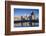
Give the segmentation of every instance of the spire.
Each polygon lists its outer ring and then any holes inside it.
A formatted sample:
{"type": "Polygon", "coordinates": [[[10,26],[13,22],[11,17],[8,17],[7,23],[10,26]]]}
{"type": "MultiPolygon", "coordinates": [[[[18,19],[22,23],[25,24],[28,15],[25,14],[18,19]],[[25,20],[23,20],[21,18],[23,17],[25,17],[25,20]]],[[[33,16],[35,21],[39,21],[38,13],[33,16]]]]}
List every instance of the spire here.
{"type": "Polygon", "coordinates": [[[34,12],[32,11],[31,15],[34,15],[34,12]]]}

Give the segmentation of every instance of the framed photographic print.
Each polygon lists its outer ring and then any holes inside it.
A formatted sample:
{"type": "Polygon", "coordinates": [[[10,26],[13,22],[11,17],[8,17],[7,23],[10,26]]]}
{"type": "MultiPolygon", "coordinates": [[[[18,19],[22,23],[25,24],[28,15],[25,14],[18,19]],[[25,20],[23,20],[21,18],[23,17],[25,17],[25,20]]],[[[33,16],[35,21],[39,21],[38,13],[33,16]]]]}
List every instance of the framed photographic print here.
{"type": "Polygon", "coordinates": [[[40,33],[44,33],[45,31],[45,8],[44,3],[40,3],[32,2],[25,2],[13,1],[5,1],[5,34],[8,35],[23,34],[27,34],[40,33]]]}

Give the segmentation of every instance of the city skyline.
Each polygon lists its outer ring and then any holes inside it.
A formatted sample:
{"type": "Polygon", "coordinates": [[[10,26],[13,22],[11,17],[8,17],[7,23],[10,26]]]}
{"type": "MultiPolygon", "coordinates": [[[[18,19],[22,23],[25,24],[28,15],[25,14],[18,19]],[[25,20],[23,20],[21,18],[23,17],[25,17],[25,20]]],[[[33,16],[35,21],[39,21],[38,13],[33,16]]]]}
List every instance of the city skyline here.
{"type": "Polygon", "coordinates": [[[18,8],[14,8],[14,16],[23,16],[27,15],[25,14],[30,15],[30,13],[34,12],[34,13],[37,17],[39,14],[39,10],[37,9],[28,9],[18,8]]]}
{"type": "Polygon", "coordinates": [[[33,27],[33,26],[38,26],[39,25],[39,20],[38,20],[39,18],[38,17],[39,16],[39,9],[23,9],[23,8],[14,8],[14,24],[15,24],[15,27],[33,27]],[[28,16],[28,17],[27,16],[28,16]],[[37,18],[38,18],[38,19],[37,18]],[[37,24],[36,24],[37,23],[37,24]]]}

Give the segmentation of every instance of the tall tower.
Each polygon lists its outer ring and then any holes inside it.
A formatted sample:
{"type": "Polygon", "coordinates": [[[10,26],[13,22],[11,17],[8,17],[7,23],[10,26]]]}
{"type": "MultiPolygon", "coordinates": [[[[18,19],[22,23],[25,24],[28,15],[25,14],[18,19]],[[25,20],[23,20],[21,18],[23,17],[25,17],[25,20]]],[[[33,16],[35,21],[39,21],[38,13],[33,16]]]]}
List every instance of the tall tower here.
{"type": "Polygon", "coordinates": [[[31,14],[31,19],[34,20],[35,20],[35,16],[33,11],[31,14]]]}
{"type": "MultiPolygon", "coordinates": [[[[31,19],[32,21],[35,20],[35,15],[33,11],[31,14],[31,19]]],[[[32,26],[36,25],[34,24],[36,23],[32,22],[32,26]]]]}

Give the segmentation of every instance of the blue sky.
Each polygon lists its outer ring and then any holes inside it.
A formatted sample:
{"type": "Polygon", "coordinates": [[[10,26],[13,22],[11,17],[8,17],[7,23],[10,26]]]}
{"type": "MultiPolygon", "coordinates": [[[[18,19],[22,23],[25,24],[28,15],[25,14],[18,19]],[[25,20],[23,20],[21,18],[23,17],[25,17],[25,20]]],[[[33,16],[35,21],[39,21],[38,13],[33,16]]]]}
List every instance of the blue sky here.
{"type": "Polygon", "coordinates": [[[39,9],[28,9],[18,8],[14,8],[14,16],[24,16],[25,14],[30,15],[32,12],[33,11],[36,16],[39,16],[39,9]]]}

